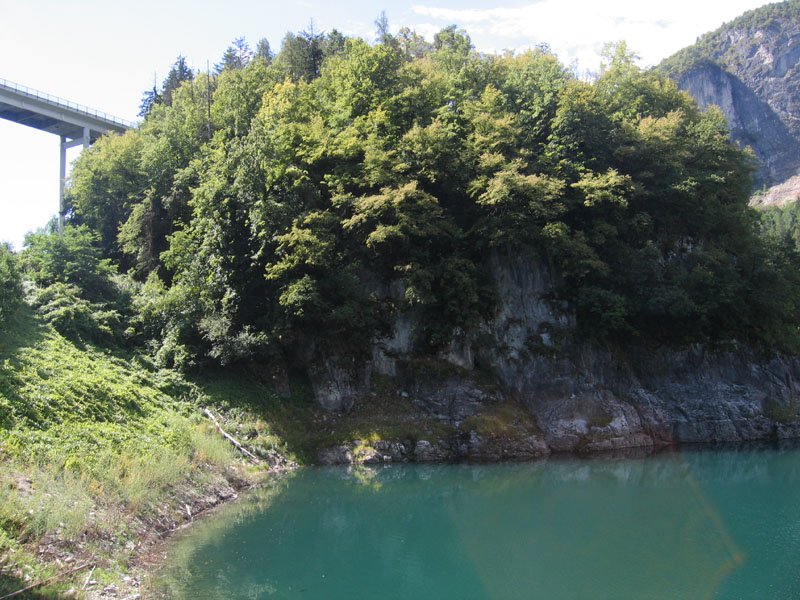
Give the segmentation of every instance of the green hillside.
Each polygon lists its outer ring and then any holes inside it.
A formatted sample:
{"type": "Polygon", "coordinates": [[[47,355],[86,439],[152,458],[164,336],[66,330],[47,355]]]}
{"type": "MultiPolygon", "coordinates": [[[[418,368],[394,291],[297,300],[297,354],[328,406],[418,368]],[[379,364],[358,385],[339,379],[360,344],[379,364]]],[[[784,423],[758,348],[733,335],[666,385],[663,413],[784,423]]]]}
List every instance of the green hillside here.
{"type": "MultiPolygon", "coordinates": [[[[193,73],[179,57],[162,86],[144,95],[141,126],[122,135],[106,136],[81,154],[72,173],[64,232],[51,225],[29,235],[19,255],[0,245],[0,515],[0,596],[85,563],[101,583],[115,581],[148,542],[273,470],[314,460],[318,449],[347,441],[394,439],[504,432],[510,424],[528,437],[536,431],[535,419],[509,398],[459,424],[443,424],[415,407],[393,378],[377,376],[349,414],[327,413],[313,401],[312,378],[330,355],[354,365],[369,361],[375,340],[393,333],[398,315],[414,314],[421,342],[404,361],[442,381],[459,372],[437,358],[454,338],[491,320],[499,302],[486,265],[493,250],[538,258],[530,267],[546,272],[556,286],[546,299],[572,326],[558,336],[607,348],[742,344],[769,354],[799,349],[800,257],[795,246],[762,234],[758,214],[749,207],[751,156],[730,142],[724,117],[716,110],[701,111],[674,83],[657,73],[639,71],[624,43],[608,47],[601,75],[594,83],[577,80],[546,48],[504,57],[476,53],[466,32],[448,26],[429,43],[407,28],[372,45],[336,32],[287,34],[277,56],[263,43],[254,54],[241,40],[230,47],[214,73],[193,73]],[[231,448],[203,412],[208,407],[258,459],[254,465],[231,448]]],[[[44,597],[76,587],[80,572],[42,586],[44,597]]]]}

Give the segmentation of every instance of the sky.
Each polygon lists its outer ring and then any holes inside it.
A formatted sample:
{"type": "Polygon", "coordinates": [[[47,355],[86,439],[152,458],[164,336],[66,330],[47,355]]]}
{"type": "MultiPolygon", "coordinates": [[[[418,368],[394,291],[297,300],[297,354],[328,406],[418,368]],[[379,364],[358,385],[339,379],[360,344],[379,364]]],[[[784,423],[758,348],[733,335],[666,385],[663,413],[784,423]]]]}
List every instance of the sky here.
{"type": "MultiPolygon", "coordinates": [[[[384,10],[392,32],[405,25],[430,39],[442,28],[454,23],[467,31],[479,52],[521,50],[547,43],[565,65],[577,60],[578,72],[597,71],[604,43],[623,40],[639,55],[641,67],[651,66],[745,11],[770,3],[757,0],[672,0],[666,3],[640,0],[402,0],[379,3],[362,0],[321,1],[317,0],[217,0],[0,0],[0,77],[135,122],[143,92],[161,83],[178,55],[183,55],[196,71],[212,67],[235,38],[245,37],[252,48],[264,37],[276,52],[287,30],[297,32],[310,27],[325,32],[335,28],[344,33],[374,41],[376,17],[384,10]]],[[[0,239],[20,250],[25,233],[43,227],[58,210],[59,166],[59,137],[0,119],[0,239]]],[[[70,161],[79,156],[79,147],[67,153],[70,161]]]]}

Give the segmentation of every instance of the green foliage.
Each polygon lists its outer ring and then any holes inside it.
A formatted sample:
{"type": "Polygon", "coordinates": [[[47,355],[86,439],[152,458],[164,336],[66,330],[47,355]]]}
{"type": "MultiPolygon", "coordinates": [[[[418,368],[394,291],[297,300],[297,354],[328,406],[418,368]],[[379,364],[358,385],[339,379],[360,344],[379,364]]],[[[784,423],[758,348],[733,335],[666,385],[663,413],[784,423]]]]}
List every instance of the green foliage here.
{"type": "Polygon", "coordinates": [[[42,288],[34,288],[28,300],[45,322],[52,324],[55,329],[69,339],[111,344],[121,337],[121,321],[119,312],[113,309],[107,309],[104,303],[92,303],[80,296],[81,290],[76,286],[58,282],[42,288]]]}
{"type": "Polygon", "coordinates": [[[110,260],[102,257],[100,249],[96,245],[98,235],[84,225],[78,226],[66,226],[61,234],[54,231],[55,224],[51,223],[46,229],[27,234],[24,241],[25,248],[21,255],[21,264],[27,278],[41,288],[57,283],[77,286],[84,296],[91,300],[103,300],[113,294],[113,284],[110,278],[117,272],[110,260]]]}
{"type": "Polygon", "coordinates": [[[145,92],[140,107],[139,117],[146,117],[157,104],[171,106],[173,99],[173,93],[186,81],[192,81],[194,78],[194,72],[187,66],[185,57],[179,55],[175,62],[171,67],[166,78],[163,82],[160,90],[154,85],[153,89],[145,92]]]}
{"type": "MultiPolygon", "coordinates": [[[[602,73],[593,84],[576,80],[545,47],[516,56],[486,56],[475,53],[468,35],[452,25],[438,33],[430,45],[407,29],[392,37],[385,19],[378,19],[378,44],[310,30],[287,35],[274,61],[265,45],[253,60],[242,41],[229,48],[227,64],[213,77],[185,82],[172,93],[171,105],[158,104],[131,138],[88,156],[73,187],[74,219],[88,223],[103,211],[99,183],[123,181],[116,159],[128,152],[136,164],[131,184],[114,192],[129,200],[120,215],[110,215],[103,231],[120,231],[116,241],[140,281],[155,273],[162,284],[149,279],[137,300],[141,318],[130,326],[153,345],[161,364],[193,365],[207,358],[225,364],[278,355],[302,355],[329,347],[352,353],[367,352],[370,339],[389,333],[396,312],[413,309],[424,318],[423,335],[432,349],[447,344],[453,333],[492,315],[492,285],[484,279],[484,254],[490,247],[531,248],[558,274],[554,299],[566,303],[584,334],[603,339],[652,339],[671,342],[738,339],[789,342],[796,327],[794,280],[783,275],[794,257],[759,239],[757,221],[747,204],[751,158],[730,143],[723,116],[716,110],[701,112],[688,96],[656,72],[641,72],[625,43],[607,45],[602,73]]],[[[109,233],[100,244],[108,256],[109,233]]]]}
{"type": "MultiPolygon", "coordinates": [[[[240,37],[235,39],[232,43],[226,50],[222,57],[221,62],[214,67],[217,74],[227,70],[239,70],[244,68],[254,56],[244,37],[240,37]]],[[[268,51],[268,43],[267,45],[267,53],[268,51]]]]}
{"type": "Polygon", "coordinates": [[[800,251],[800,203],[795,202],[782,206],[769,206],[759,211],[762,230],[762,235],[776,243],[788,244],[795,247],[800,251]]]}
{"type": "Polygon", "coordinates": [[[121,344],[125,341],[125,317],[129,315],[129,296],[120,286],[120,281],[115,277],[116,269],[109,260],[101,257],[100,249],[96,247],[97,235],[84,225],[78,226],[67,225],[61,235],[50,229],[26,235],[26,246],[20,258],[26,279],[31,283],[28,290],[28,300],[43,320],[51,324],[63,335],[73,340],[88,341],[109,345],[121,344]]]}
{"type": "Polygon", "coordinates": [[[67,201],[76,217],[75,221],[86,225],[99,236],[98,242],[104,257],[120,261],[123,256],[117,237],[120,225],[125,222],[133,206],[142,199],[147,183],[142,167],[143,138],[137,131],[129,130],[123,135],[110,135],[104,136],[79,156],[73,168],[67,196],[67,201]]]}
{"type": "MultiPolygon", "coordinates": [[[[663,61],[657,68],[666,75],[676,78],[695,68],[710,64],[726,69],[724,62],[720,60],[730,47],[729,33],[733,30],[757,32],[776,28],[781,23],[796,23],[800,17],[800,2],[796,0],[786,0],[779,2],[774,2],[746,12],[735,19],[700,37],[696,43],[683,49],[663,61]]],[[[753,45],[752,52],[756,51],[757,47],[753,45]]],[[[754,41],[759,38],[754,36],[754,41]]]]}
{"type": "Polygon", "coordinates": [[[22,288],[20,272],[17,256],[12,251],[8,244],[1,243],[0,246],[0,328],[14,314],[22,299],[22,288]]]}
{"type": "MultiPolygon", "coordinates": [[[[199,414],[201,405],[211,406],[214,411],[225,395],[209,396],[174,372],[158,370],[142,357],[119,357],[88,344],[79,347],[30,314],[24,306],[11,325],[0,332],[0,557],[18,565],[38,581],[48,578],[47,559],[37,552],[42,541],[58,551],[79,552],[85,560],[102,560],[105,569],[125,573],[132,540],[139,542],[160,527],[186,512],[186,502],[210,496],[246,476],[228,442],[199,414]]],[[[282,443],[262,434],[249,436],[260,444],[253,449],[266,456],[282,443]]],[[[256,428],[263,424],[242,410],[236,416],[242,427],[256,428]]],[[[25,583],[0,578],[0,589],[10,594],[25,583]]]]}

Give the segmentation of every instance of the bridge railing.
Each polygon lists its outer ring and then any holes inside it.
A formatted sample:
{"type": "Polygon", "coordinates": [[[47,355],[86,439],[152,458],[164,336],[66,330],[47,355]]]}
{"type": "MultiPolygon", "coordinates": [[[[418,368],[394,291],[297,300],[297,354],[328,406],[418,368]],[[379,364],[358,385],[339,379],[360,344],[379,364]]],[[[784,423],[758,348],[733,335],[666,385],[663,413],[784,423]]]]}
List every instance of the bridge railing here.
{"type": "Polygon", "coordinates": [[[135,127],[135,123],[111,115],[74,102],[69,101],[53,95],[1,78],[0,79],[0,88],[5,88],[57,106],[70,109],[84,114],[88,116],[96,117],[127,128],[131,128],[135,127]]]}

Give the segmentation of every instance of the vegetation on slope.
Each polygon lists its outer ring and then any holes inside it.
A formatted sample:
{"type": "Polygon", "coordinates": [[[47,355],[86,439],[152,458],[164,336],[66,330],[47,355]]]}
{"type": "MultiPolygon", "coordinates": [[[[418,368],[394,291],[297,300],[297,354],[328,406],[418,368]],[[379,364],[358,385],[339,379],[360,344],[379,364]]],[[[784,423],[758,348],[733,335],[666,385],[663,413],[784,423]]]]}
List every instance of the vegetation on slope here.
{"type": "Polygon", "coordinates": [[[184,374],[157,366],[137,333],[143,313],[139,307],[150,301],[148,288],[117,275],[109,261],[99,258],[93,234],[84,227],[67,227],[61,236],[49,229],[30,235],[20,256],[2,247],[0,353],[0,596],[57,576],[25,597],[74,597],[120,581],[152,543],[201,510],[231,496],[239,488],[261,479],[265,469],[314,460],[319,449],[358,438],[368,443],[381,439],[415,439],[440,433],[441,427],[433,418],[420,418],[391,385],[376,385],[373,400],[354,415],[327,415],[315,405],[304,382],[293,382],[291,397],[281,398],[263,382],[267,376],[253,364],[184,374]],[[262,467],[247,465],[202,414],[209,407],[228,430],[262,460],[262,467]],[[89,569],[58,576],[84,564],[91,564],[93,585],[81,590],[89,569]]]}
{"type": "MultiPolygon", "coordinates": [[[[712,63],[725,68],[726,62],[731,61],[735,67],[741,66],[741,57],[735,55],[740,53],[728,33],[733,30],[748,30],[752,32],[774,30],[780,31],[787,23],[797,23],[800,18],[800,2],[796,0],[785,0],[763,6],[757,9],[748,11],[730,22],[724,24],[715,30],[702,35],[695,44],[684,48],[662,62],[658,67],[667,74],[674,77],[705,63],[712,63]]],[[[748,44],[756,45],[762,42],[754,35],[748,44]]]]}
{"type": "MultiPolygon", "coordinates": [[[[0,340],[0,596],[89,562],[94,567],[93,578],[101,583],[113,581],[139,550],[188,517],[187,510],[198,511],[256,479],[260,471],[243,465],[230,446],[201,413],[202,406],[226,415],[225,427],[239,436],[247,435],[249,447],[261,456],[266,466],[283,464],[284,444],[250,409],[231,406],[223,389],[207,391],[175,372],[157,368],[145,352],[124,347],[128,335],[122,326],[132,321],[131,296],[108,261],[99,258],[91,234],[84,228],[67,229],[63,235],[41,232],[28,237],[26,250],[18,257],[4,247],[1,254],[0,340]]],[[[76,588],[74,581],[87,575],[78,572],[72,577],[54,579],[49,586],[30,593],[37,597],[53,597],[76,588]]]]}
{"type": "Polygon", "coordinates": [[[580,335],[604,340],[667,343],[736,340],[787,348],[796,344],[798,290],[783,270],[795,258],[774,253],[759,240],[757,215],[747,207],[751,163],[747,154],[730,143],[723,116],[715,109],[703,112],[668,80],[635,67],[624,44],[609,48],[601,76],[593,83],[578,81],[543,48],[517,56],[486,56],[475,53],[466,34],[452,26],[438,33],[432,45],[405,29],[396,37],[384,31],[376,45],[332,33],[288,36],[279,55],[250,56],[241,42],[215,76],[189,73],[167,79],[161,99],[151,103],[141,128],[100,142],[82,155],[73,171],[70,220],[100,232],[99,249],[146,286],[149,298],[138,334],[150,339],[160,364],[186,367],[205,362],[229,364],[244,360],[314,360],[315,354],[367,354],[371,340],[392,330],[394,313],[413,306],[425,323],[424,336],[431,351],[446,344],[454,333],[492,315],[494,293],[485,271],[484,257],[495,246],[532,247],[563,281],[554,298],[576,316],[580,335]]]}
{"type": "MultiPolygon", "coordinates": [[[[676,343],[741,340],[771,348],[796,349],[800,287],[797,248],[760,233],[758,215],[748,206],[750,158],[729,142],[724,120],[718,111],[701,112],[687,95],[656,73],[639,71],[624,45],[610,47],[601,76],[592,84],[577,80],[545,48],[514,56],[480,56],[464,32],[449,26],[428,43],[407,28],[392,37],[384,24],[374,45],[333,32],[288,34],[277,57],[262,40],[255,55],[238,39],[212,75],[192,73],[180,57],[162,86],[145,95],[142,126],[119,136],[107,136],[81,155],[71,177],[68,225],[60,236],[50,226],[29,236],[20,256],[0,245],[0,517],[1,595],[85,557],[100,564],[97,577],[125,560],[146,530],[170,528],[192,497],[200,506],[251,476],[200,414],[207,405],[225,414],[225,426],[267,461],[312,458],[319,447],[343,441],[438,435],[441,424],[412,416],[413,410],[392,385],[379,379],[351,416],[327,415],[313,405],[300,367],[328,351],[364,357],[375,337],[391,333],[395,313],[412,307],[424,318],[426,347],[432,354],[455,333],[491,316],[495,299],[484,260],[493,247],[533,248],[561,283],[552,300],[577,317],[578,335],[605,341],[676,343]],[[267,386],[273,364],[291,365],[292,395],[279,396],[267,386]]],[[[493,434],[519,418],[515,406],[504,406],[470,426],[493,434]]]]}

